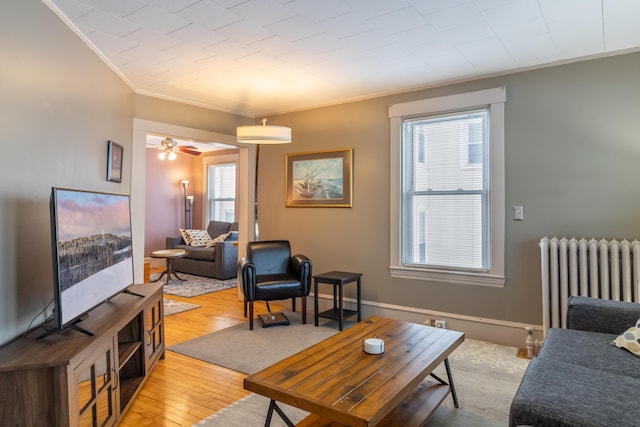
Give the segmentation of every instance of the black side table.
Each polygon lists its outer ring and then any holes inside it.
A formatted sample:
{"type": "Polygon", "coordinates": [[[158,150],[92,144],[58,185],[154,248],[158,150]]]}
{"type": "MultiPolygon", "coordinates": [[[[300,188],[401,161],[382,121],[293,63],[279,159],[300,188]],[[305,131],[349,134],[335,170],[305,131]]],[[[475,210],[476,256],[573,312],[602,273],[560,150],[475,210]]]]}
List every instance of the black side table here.
{"type": "Polygon", "coordinates": [[[315,319],[315,326],[318,326],[318,321],[319,317],[327,318],[339,321],[339,330],[342,331],[343,327],[344,318],[357,315],[357,321],[361,322],[361,273],[357,273],[337,271],[332,271],[314,276],[314,297],[315,319]],[[333,308],[319,314],[318,299],[318,283],[325,283],[333,285],[333,308]],[[353,282],[357,282],[357,311],[344,309],[343,300],[343,285],[353,282]]]}

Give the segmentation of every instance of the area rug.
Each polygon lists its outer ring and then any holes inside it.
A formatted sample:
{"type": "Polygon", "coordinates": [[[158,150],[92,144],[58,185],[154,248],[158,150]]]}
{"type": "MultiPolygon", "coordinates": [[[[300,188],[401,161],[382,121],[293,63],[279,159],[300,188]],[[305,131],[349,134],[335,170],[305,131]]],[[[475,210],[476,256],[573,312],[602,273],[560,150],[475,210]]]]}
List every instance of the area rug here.
{"type": "Polygon", "coordinates": [[[243,373],[252,374],[304,349],[338,332],[337,323],[333,321],[323,321],[319,327],[314,326],[313,315],[307,314],[307,325],[301,323],[301,313],[285,311],[286,316],[290,319],[290,325],[272,326],[264,329],[258,321],[254,321],[254,331],[249,330],[248,322],[243,323],[181,343],[168,347],[168,350],[243,373]]]}
{"type": "MultiPolygon", "coordinates": [[[[178,273],[180,277],[186,279],[186,281],[181,281],[172,277],[169,282],[164,288],[164,293],[184,297],[192,297],[227,289],[233,288],[237,286],[237,278],[225,280],[221,280],[182,273],[178,273]]],[[[158,278],[161,273],[157,273],[150,276],[152,281],[158,278]]],[[[165,280],[164,276],[161,280],[165,280]]]]}
{"type": "Polygon", "coordinates": [[[164,298],[163,300],[164,310],[164,317],[179,313],[202,307],[201,305],[195,304],[164,298]]]}
{"type": "MultiPolygon", "coordinates": [[[[509,407],[529,361],[517,357],[517,349],[474,340],[468,339],[450,355],[449,359],[459,402],[459,409],[454,407],[450,395],[446,399],[430,418],[427,425],[431,427],[442,427],[446,426],[459,427],[495,427],[508,425],[509,407]]],[[[215,427],[246,427],[263,425],[269,404],[269,399],[255,394],[250,395],[230,405],[196,424],[196,426],[215,427]]],[[[286,414],[296,423],[303,419],[307,414],[302,410],[282,405],[286,414]]],[[[281,427],[285,425],[275,413],[271,425],[281,427]]],[[[440,367],[434,372],[442,378],[446,378],[444,367],[440,367]]]]}

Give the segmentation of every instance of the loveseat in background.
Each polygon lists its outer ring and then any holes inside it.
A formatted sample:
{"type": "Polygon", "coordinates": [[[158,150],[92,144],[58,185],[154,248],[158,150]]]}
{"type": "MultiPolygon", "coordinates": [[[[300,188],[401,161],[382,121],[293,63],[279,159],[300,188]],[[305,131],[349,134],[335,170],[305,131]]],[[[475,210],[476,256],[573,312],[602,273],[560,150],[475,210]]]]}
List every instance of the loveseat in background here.
{"type": "Polygon", "coordinates": [[[236,277],[237,273],[238,251],[237,243],[238,235],[237,236],[238,225],[237,221],[232,223],[219,221],[210,221],[207,228],[209,235],[214,238],[226,233],[232,232],[227,239],[221,242],[217,242],[211,248],[195,247],[186,244],[182,237],[166,237],[166,249],[182,249],[187,252],[186,256],[173,259],[173,264],[175,271],[190,274],[224,280],[236,277]]]}
{"type": "Polygon", "coordinates": [[[624,349],[609,344],[636,323],[640,317],[640,304],[583,297],[570,297],[568,301],[567,329],[552,328],[548,331],[539,355],[531,361],[511,405],[510,414],[510,426],[526,425],[551,427],[558,426],[640,426],[640,358],[624,349]]]}

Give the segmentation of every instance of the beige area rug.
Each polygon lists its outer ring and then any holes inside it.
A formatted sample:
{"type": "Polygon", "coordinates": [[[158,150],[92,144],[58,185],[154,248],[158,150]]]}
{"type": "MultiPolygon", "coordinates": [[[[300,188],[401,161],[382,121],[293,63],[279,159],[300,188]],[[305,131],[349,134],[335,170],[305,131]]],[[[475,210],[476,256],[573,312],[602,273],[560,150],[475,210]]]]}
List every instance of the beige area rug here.
{"type": "Polygon", "coordinates": [[[255,373],[328,337],[338,332],[337,322],[325,319],[318,328],[314,326],[314,318],[312,314],[307,314],[307,324],[301,324],[301,313],[285,311],[286,316],[290,319],[290,325],[271,326],[263,329],[258,320],[254,321],[254,331],[249,330],[248,322],[243,323],[181,343],[168,347],[168,350],[247,374],[255,373]]]}
{"type": "Polygon", "coordinates": [[[164,298],[163,300],[164,312],[164,317],[179,313],[191,310],[202,307],[201,305],[195,304],[164,298]]]}
{"type": "MultiPolygon", "coordinates": [[[[450,395],[428,421],[427,426],[482,427],[508,426],[509,407],[528,364],[528,360],[517,357],[518,349],[475,340],[467,339],[449,358],[460,407],[455,409],[450,395]]],[[[249,331],[247,324],[238,325],[191,341],[189,346],[177,345],[168,349],[190,356],[197,352],[197,358],[247,373],[255,372],[337,332],[334,321],[317,328],[313,326],[313,317],[309,316],[307,325],[295,324],[296,315],[287,313],[292,319],[292,325],[267,328],[261,328],[257,322],[254,331],[249,331]],[[229,361],[249,359],[251,354],[257,356],[250,366],[235,368],[236,364],[229,361]],[[293,344],[304,336],[305,343],[293,344]],[[216,353],[227,353],[221,358],[216,357],[216,353]],[[274,342],[277,337],[285,338],[274,342]]],[[[255,394],[251,394],[196,424],[197,426],[248,427],[264,425],[269,399],[255,394]]],[[[286,413],[295,424],[308,414],[299,409],[282,405],[286,413]]],[[[285,426],[278,415],[274,413],[272,426],[285,426]]],[[[443,365],[433,371],[442,378],[447,379],[443,365]]]]}
{"type": "MultiPolygon", "coordinates": [[[[184,297],[192,297],[227,289],[233,288],[237,286],[237,278],[222,280],[183,273],[178,273],[180,277],[187,280],[182,281],[171,277],[169,284],[164,286],[164,293],[184,297]]],[[[155,273],[150,276],[151,281],[157,280],[161,273],[155,273]]],[[[160,280],[165,281],[166,276],[160,280]]]]}

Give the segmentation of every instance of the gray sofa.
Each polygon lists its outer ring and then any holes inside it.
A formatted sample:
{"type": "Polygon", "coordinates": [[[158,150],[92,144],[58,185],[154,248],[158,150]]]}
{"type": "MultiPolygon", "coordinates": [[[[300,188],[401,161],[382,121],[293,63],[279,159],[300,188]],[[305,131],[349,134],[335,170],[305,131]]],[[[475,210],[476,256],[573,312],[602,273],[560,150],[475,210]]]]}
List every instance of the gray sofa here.
{"type": "Polygon", "coordinates": [[[187,253],[186,257],[176,258],[173,261],[174,269],[179,272],[225,280],[237,276],[238,251],[237,242],[237,234],[238,226],[237,222],[232,223],[217,221],[210,221],[207,230],[212,238],[216,237],[229,232],[233,232],[225,241],[216,243],[212,248],[194,247],[186,245],[182,237],[170,237],[166,238],[166,249],[184,249],[187,253]]]}
{"type": "Polygon", "coordinates": [[[526,425],[539,426],[640,426],[640,358],[626,350],[609,345],[615,338],[637,322],[640,317],[640,304],[602,300],[585,297],[570,297],[568,302],[567,329],[550,328],[539,355],[531,361],[511,405],[510,412],[510,426],[526,425]]]}

